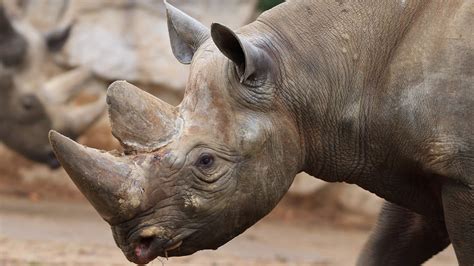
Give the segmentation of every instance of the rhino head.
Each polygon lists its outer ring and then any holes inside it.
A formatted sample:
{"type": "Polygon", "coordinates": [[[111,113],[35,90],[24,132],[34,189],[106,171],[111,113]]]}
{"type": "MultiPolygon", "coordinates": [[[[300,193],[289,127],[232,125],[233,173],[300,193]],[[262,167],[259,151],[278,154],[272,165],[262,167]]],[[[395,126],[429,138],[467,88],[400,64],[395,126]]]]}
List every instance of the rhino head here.
{"type": "Polygon", "coordinates": [[[173,52],[180,62],[192,65],[183,101],[176,108],[124,81],[117,81],[110,86],[106,95],[113,134],[122,144],[124,152],[105,152],[82,146],[54,131],[50,132],[50,141],[61,163],[75,183],[103,218],[111,225],[115,241],[130,261],[137,263],[147,263],[159,256],[184,256],[203,249],[215,249],[241,233],[272,210],[288,189],[295,175],[302,167],[300,140],[296,126],[280,100],[277,88],[279,74],[272,55],[265,44],[254,37],[236,33],[220,24],[213,24],[210,30],[171,5],[166,3],[170,38],[173,52]]]}
{"type": "Polygon", "coordinates": [[[60,167],[49,144],[47,133],[51,129],[55,129],[71,137],[76,137],[84,131],[91,123],[95,121],[104,110],[106,105],[102,100],[78,108],[67,104],[78,92],[81,84],[91,78],[91,73],[85,69],[79,68],[49,80],[46,79],[44,65],[48,55],[60,49],[69,35],[71,26],[63,27],[43,35],[21,20],[10,20],[3,7],[0,6],[0,140],[10,148],[31,159],[48,164],[53,168],[60,167]]]}

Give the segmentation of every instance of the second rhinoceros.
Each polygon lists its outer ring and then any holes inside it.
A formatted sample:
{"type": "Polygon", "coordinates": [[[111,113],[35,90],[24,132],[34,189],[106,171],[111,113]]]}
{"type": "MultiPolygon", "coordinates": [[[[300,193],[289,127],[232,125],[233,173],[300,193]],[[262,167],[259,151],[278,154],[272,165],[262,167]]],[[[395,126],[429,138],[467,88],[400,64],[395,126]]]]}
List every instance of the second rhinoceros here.
{"type": "Polygon", "coordinates": [[[214,23],[209,29],[167,3],[168,23],[172,50],[179,61],[192,66],[183,102],[175,108],[123,81],[113,83],[108,90],[108,102],[113,134],[123,144],[124,152],[108,153],[84,147],[54,132],[50,133],[50,139],[59,159],[73,180],[103,218],[111,225],[115,241],[130,261],[146,264],[158,256],[184,256],[203,249],[215,249],[241,233],[272,210],[288,189],[296,173],[304,171],[327,181],[357,184],[387,200],[374,233],[359,258],[359,265],[419,265],[452,243],[460,265],[474,265],[474,102],[473,1],[376,0],[372,1],[303,1],[290,1],[264,13],[254,22],[236,31],[214,23]]]}
{"type": "MultiPolygon", "coordinates": [[[[93,76],[90,70],[83,68],[78,68],[52,78],[46,77],[45,63],[50,53],[59,50],[69,36],[70,26],[54,30],[44,36],[23,20],[19,19],[13,20],[8,17],[4,8],[0,5],[0,140],[8,147],[33,160],[48,164],[53,168],[60,167],[59,163],[56,159],[48,141],[48,131],[53,128],[72,138],[77,137],[102,115],[106,107],[105,101],[100,99],[90,104],[79,106],[74,106],[69,103],[79,92],[87,81],[91,80],[93,76]]],[[[97,90],[96,94],[100,95],[104,94],[97,90]]]]}

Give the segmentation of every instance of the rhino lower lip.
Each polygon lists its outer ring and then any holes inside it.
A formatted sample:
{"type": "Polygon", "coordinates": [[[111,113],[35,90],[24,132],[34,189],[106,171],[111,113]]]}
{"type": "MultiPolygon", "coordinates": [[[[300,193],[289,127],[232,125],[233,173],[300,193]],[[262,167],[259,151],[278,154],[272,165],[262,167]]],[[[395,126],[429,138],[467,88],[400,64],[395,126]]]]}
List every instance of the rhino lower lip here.
{"type": "Polygon", "coordinates": [[[150,262],[156,258],[161,255],[162,256],[167,257],[169,251],[172,251],[180,247],[183,241],[181,240],[176,242],[174,241],[167,241],[167,243],[172,243],[169,245],[163,245],[164,240],[159,238],[153,237],[149,237],[145,238],[142,238],[137,244],[134,249],[134,257],[133,262],[140,264],[146,264],[150,262]]]}

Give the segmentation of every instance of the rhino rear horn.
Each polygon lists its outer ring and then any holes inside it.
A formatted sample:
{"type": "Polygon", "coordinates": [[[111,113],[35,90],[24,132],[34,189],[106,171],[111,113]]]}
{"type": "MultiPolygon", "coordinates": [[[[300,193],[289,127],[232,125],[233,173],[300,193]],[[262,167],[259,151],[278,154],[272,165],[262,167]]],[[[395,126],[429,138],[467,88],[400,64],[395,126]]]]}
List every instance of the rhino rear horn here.
{"type": "Polygon", "coordinates": [[[181,126],[181,120],[178,116],[178,111],[176,107],[172,106],[148,93],[124,81],[116,81],[109,86],[107,94],[107,100],[110,120],[112,127],[112,134],[127,148],[137,151],[152,151],[168,143],[179,130],[181,126]]]}
{"type": "Polygon", "coordinates": [[[241,83],[248,79],[252,75],[258,75],[264,73],[269,60],[267,53],[244,38],[239,36],[233,31],[225,26],[214,22],[211,26],[211,35],[214,42],[221,52],[236,65],[241,83]]]}
{"type": "Polygon", "coordinates": [[[171,46],[173,53],[179,62],[186,64],[191,63],[194,54],[204,41],[209,38],[209,29],[199,22],[170,4],[165,0],[164,2],[166,9],[168,29],[171,46]]]}

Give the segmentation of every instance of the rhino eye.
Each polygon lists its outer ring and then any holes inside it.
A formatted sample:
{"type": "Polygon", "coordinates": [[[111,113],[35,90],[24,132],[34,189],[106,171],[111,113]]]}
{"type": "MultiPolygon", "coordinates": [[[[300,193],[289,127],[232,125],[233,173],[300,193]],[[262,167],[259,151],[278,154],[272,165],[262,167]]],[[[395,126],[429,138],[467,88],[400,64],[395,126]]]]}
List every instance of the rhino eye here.
{"type": "Polygon", "coordinates": [[[225,157],[221,157],[219,153],[207,152],[202,151],[197,158],[191,170],[196,177],[202,181],[209,184],[214,182],[227,174],[231,168],[231,162],[225,157]]]}
{"type": "Polygon", "coordinates": [[[204,168],[208,168],[212,166],[214,162],[214,157],[212,155],[205,153],[200,156],[197,163],[198,166],[204,168]]]}

